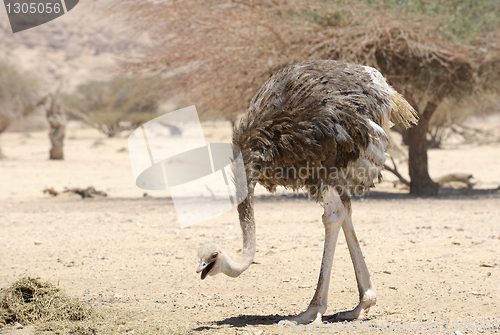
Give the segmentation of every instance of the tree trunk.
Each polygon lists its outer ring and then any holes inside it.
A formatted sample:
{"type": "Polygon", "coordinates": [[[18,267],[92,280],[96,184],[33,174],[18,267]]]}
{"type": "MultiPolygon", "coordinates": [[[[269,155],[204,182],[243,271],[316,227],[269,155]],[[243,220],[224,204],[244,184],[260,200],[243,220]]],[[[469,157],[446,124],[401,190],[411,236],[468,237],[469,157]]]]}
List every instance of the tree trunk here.
{"type": "Polygon", "coordinates": [[[51,141],[52,147],[49,153],[49,158],[52,160],[60,160],[64,159],[63,146],[64,139],[65,135],[65,129],[67,120],[66,116],[61,107],[56,100],[56,98],[53,94],[51,101],[47,108],[46,113],[47,119],[50,125],[49,137],[51,141]]]}
{"type": "Polygon", "coordinates": [[[51,125],[51,129],[49,135],[51,141],[52,147],[49,152],[51,160],[60,160],[64,159],[63,147],[63,143],[65,135],[65,124],[61,124],[55,127],[51,125]]]}
{"type": "Polygon", "coordinates": [[[427,140],[426,136],[428,128],[428,121],[425,117],[421,117],[418,124],[409,129],[409,174],[411,179],[410,186],[410,194],[428,196],[437,195],[438,191],[439,185],[431,180],[428,171],[427,140]]]}
{"type": "MultiPolygon", "coordinates": [[[[422,196],[433,196],[438,194],[439,184],[435,183],[430,177],[428,171],[427,136],[429,121],[440,103],[448,93],[448,88],[442,87],[436,94],[427,104],[423,112],[419,114],[419,120],[418,125],[411,127],[408,132],[409,148],[409,173],[411,181],[410,184],[410,194],[422,196]]],[[[418,111],[418,107],[412,96],[407,96],[407,101],[418,111]]]]}

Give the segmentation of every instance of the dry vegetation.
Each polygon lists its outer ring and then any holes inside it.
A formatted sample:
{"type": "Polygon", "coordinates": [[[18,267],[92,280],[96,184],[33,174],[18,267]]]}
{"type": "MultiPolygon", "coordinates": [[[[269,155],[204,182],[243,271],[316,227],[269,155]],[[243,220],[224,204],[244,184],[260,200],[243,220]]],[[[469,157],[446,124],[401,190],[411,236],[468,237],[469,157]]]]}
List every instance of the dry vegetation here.
{"type": "MultiPolygon", "coordinates": [[[[38,88],[35,80],[24,73],[11,64],[0,59],[0,134],[6,130],[14,120],[27,116],[33,112],[37,104],[38,92],[38,88]]],[[[0,160],[3,156],[0,147],[0,160]]]]}
{"type": "Polygon", "coordinates": [[[493,75],[498,74],[499,50],[499,38],[495,34],[483,35],[465,46],[439,35],[440,21],[422,14],[394,12],[387,10],[374,11],[370,6],[349,1],[319,2],[296,0],[273,2],[269,1],[227,2],[212,0],[203,2],[189,1],[158,3],[144,3],[132,0],[121,2],[138,27],[164,38],[159,45],[151,50],[146,57],[129,65],[128,70],[162,73],[176,83],[170,93],[187,96],[206,111],[217,112],[232,121],[245,109],[252,96],[267,78],[281,68],[291,63],[307,59],[337,59],[374,66],[380,70],[398,90],[411,96],[416,106],[424,106],[433,95],[446,96],[451,88],[456,88],[460,95],[478,85],[473,81],[479,78],[485,85],[493,75]]]}
{"type": "Polygon", "coordinates": [[[138,78],[117,77],[108,81],[92,81],[79,85],[72,94],[62,94],[62,100],[68,115],[75,119],[79,119],[94,127],[109,137],[114,137],[120,132],[126,130],[133,130],[143,123],[158,116],[159,105],[164,98],[164,90],[163,81],[158,78],[138,78]]]}
{"type": "Polygon", "coordinates": [[[62,331],[65,333],[74,333],[79,332],[83,335],[96,333],[88,324],[77,323],[80,321],[87,321],[93,319],[94,323],[98,318],[90,306],[77,300],[77,299],[70,297],[52,284],[47,282],[42,281],[38,278],[23,277],[13,283],[8,287],[0,289],[0,327],[10,324],[16,324],[27,325],[36,323],[40,330],[51,331],[62,331]]]}

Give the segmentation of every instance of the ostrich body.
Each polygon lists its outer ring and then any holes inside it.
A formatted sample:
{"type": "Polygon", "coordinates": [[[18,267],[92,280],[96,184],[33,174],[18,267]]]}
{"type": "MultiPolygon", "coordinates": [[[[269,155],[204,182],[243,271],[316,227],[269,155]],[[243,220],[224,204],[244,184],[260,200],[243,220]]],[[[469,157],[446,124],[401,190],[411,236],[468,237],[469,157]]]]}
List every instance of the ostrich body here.
{"type": "Polygon", "coordinates": [[[256,94],[234,133],[233,144],[241,149],[245,166],[248,197],[237,207],[243,235],[243,247],[239,261],[232,261],[220,246],[211,243],[200,249],[199,255],[201,262],[197,270],[203,279],[208,275],[222,273],[236,278],[251,265],[256,249],[253,192],[257,182],[272,192],[278,186],[295,189],[306,189],[310,196],[318,200],[324,207],[323,223],[325,228],[325,240],[323,258],[316,292],[307,310],[290,320],[302,324],[320,321],[327,307],[328,291],[334,253],[339,231],[342,226],[354,267],[359,291],[360,302],[354,310],[335,314],[336,320],[352,320],[363,317],[368,310],[376,301],[376,294],[351,222],[351,195],[374,186],[374,180],[380,180],[389,140],[386,133],[393,121],[401,123],[407,127],[417,122],[416,114],[412,107],[389,85],[378,71],[370,67],[327,60],[297,63],[284,68],[269,79],[256,94]]]}

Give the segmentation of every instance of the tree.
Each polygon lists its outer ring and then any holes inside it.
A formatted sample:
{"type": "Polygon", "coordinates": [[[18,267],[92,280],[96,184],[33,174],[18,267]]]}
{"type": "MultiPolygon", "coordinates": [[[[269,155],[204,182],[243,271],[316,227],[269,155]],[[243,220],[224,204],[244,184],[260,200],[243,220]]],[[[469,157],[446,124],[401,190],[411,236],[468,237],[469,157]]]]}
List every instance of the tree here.
{"type": "Polygon", "coordinates": [[[64,155],[63,148],[67,118],[65,113],[59,101],[58,96],[59,90],[55,93],[48,95],[45,107],[47,120],[50,126],[49,137],[51,141],[52,146],[49,153],[49,159],[54,160],[60,160],[64,159],[64,155]]]}
{"type": "Polygon", "coordinates": [[[109,137],[113,137],[121,131],[134,129],[142,123],[147,121],[157,116],[158,108],[164,96],[163,87],[157,78],[150,78],[144,79],[138,78],[134,79],[125,77],[117,77],[108,81],[90,81],[77,87],[76,91],[71,94],[65,94],[61,96],[64,107],[68,110],[68,114],[72,117],[79,119],[94,127],[109,137]]]}
{"type": "MultiPolygon", "coordinates": [[[[488,85],[497,86],[500,60],[498,47],[500,39],[498,35],[475,35],[463,45],[455,39],[444,37],[452,28],[445,29],[440,17],[408,11],[406,15],[385,10],[376,11],[371,7],[355,1],[315,2],[304,0],[229,2],[207,0],[202,3],[193,0],[159,3],[146,3],[135,0],[123,0],[121,4],[140,28],[165,37],[144,59],[129,63],[127,69],[139,72],[149,71],[167,73],[180,94],[187,93],[190,99],[205,110],[216,110],[233,122],[246,107],[252,96],[270,75],[288,64],[304,59],[333,59],[368,65],[379,69],[393,86],[404,95],[420,115],[420,123],[409,131],[409,160],[412,194],[423,195],[437,194],[438,186],[429,176],[427,162],[427,135],[429,121],[445,97],[459,97],[476,92],[488,85]],[[356,13],[351,9],[355,3],[356,13]]],[[[437,7],[446,15],[446,7],[457,8],[462,5],[454,0],[440,0],[437,7]]],[[[481,7],[471,0],[465,2],[471,8],[486,11],[499,10],[497,5],[481,7]]],[[[463,27],[454,25],[455,18],[448,20],[449,27],[463,27]]],[[[419,9],[427,3],[416,1],[419,9]]],[[[495,17],[489,21],[497,29],[495,17]]],[[[405,3],[398,0],[388,0],[393,3],[405,3]]],[[[456,29],[460,34],[466,30],[456,29]]],[[[378,0],[368,1],[377,4],[378,0]]]]}
{"type": "Polygon", "coordinates": [[[169,82],[170,94],[189,100],[190,104],[196,104],[198,111],[205,117],[209,116],[222,117],[234,124],[260,86],[275,72],[294,61],[302,60],[303,52],[290,52],[290,48],[300,49],[300,45],[290,45],[287,39],[293,34],[302,34],[303,25],[297,25],[286,17],[285,11],[289,8],[267,0],[258,2],[209,0],[201,2],[193,0],[156,2],[148,2],[133,0],[124,0],[112,9],[122,15],[124,10],[138,29],[146,30],[153,34],[157,44],[143,58],[130,60],[125,65],[125,72],[162,74],[169,82]]]}
{"type": "MultiPolygon", "coordinates": [[[[36,81],[28,76],[22,73],[12,65],[4,61],[0,60],[0,134],[6,130],[15,119],[27,116],[33,112],[37,107],[43,103],[43,99],[39,99],[38,94],[38,89],[36,81]]],[[[4,157],[3,156],[0,148],[0,158],[4,157]]]]}

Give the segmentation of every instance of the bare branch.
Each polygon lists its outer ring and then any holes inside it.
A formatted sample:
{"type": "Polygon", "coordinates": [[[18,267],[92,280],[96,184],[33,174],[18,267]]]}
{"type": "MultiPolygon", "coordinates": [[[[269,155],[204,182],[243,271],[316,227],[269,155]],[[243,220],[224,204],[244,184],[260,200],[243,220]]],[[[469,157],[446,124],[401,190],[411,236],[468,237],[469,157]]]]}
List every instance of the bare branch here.
{"type": "Polygon", "coordinates": [[[410,182],[405,178],[398,172],[397,166],[393,158],[391,156],[391,160],[393,164],[394,168],[389,167],[387,164],[384,164],[384,168],[392,173],[404,184],[408,186],[410,186],[410,182]]]}

